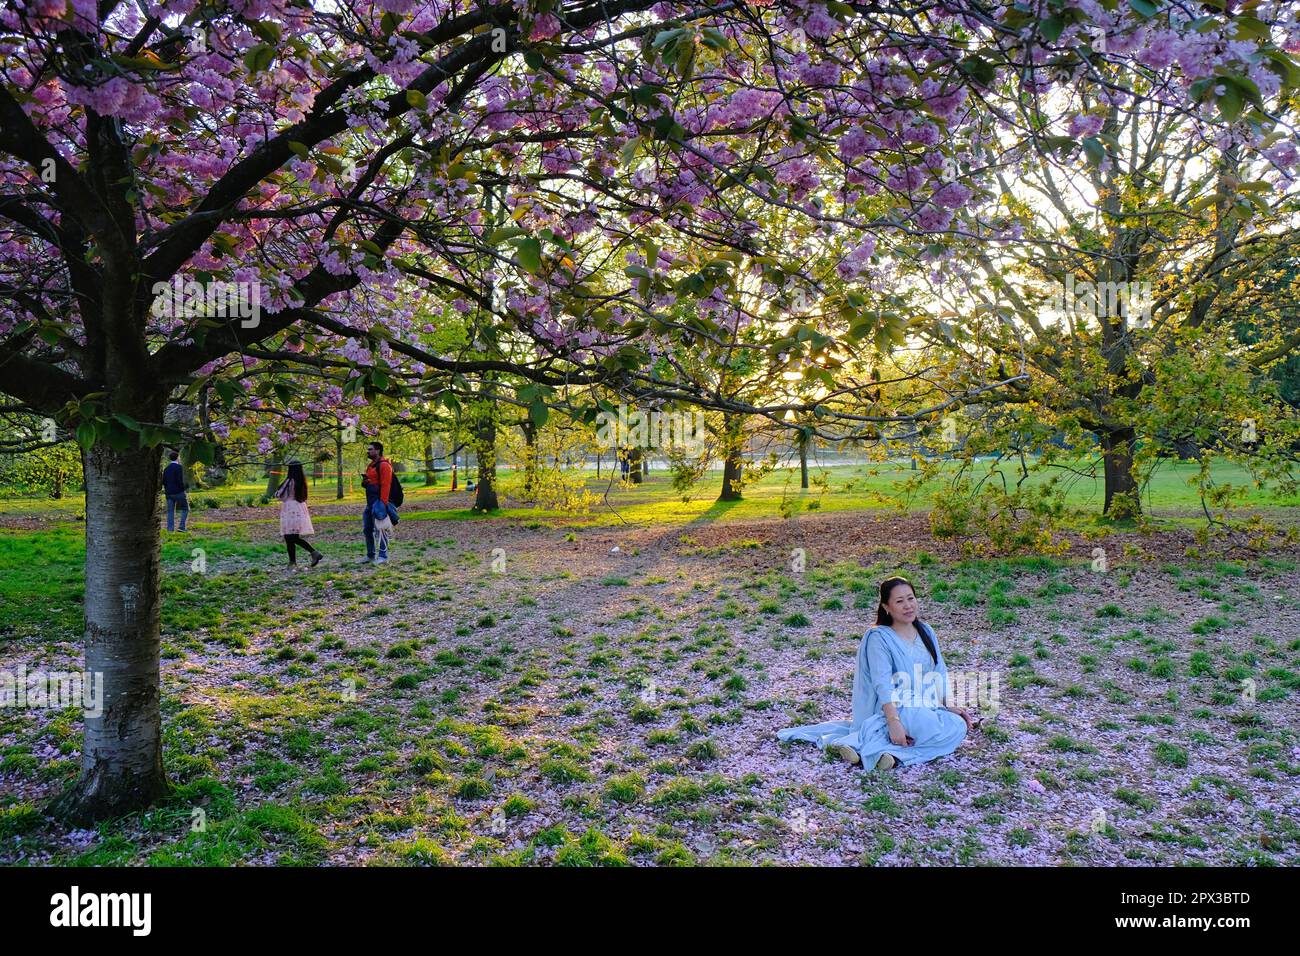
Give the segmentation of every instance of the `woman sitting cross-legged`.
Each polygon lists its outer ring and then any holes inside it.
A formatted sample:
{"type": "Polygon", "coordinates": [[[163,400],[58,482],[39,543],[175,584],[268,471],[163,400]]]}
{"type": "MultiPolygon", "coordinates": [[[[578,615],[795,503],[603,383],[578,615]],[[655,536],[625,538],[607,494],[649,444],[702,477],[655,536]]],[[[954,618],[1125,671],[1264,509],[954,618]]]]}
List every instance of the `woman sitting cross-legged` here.
{"type": "Polygon", "coordinates": [[[851,722],[838,721],[781,730],[778,734],[780,740],[804,740],[835,751],[851,765],[863,764],[883,769],[924,762],[953,752],[976,724],[964,709],[949,706],[948,674],[933,631],[921,618],[914,589],[906,579],[894,576],[881,583],[876,625],[869,630],[859,645],[853,688],[851,722]]]}

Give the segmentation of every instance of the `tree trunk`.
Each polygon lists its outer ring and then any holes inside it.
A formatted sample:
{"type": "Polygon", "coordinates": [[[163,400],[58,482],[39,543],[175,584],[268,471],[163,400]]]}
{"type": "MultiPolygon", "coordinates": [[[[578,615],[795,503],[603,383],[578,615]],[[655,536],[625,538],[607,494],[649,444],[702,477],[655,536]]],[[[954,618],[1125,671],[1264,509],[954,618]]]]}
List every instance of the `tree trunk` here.
{"type": "Polygon", "coordinates": [[[495,448],[496,432],[496,423],[492,408],[485,408],[481,412],[475,425],[475,453],[477,461],[477,481],[473,510],[481,512],[494,511],[499,509],[498,495],[495,487],[496,473],[495,448]]]}
{"type": "Polygon", "coordinates": [[[737,501],[742,500],[742,492],[743,462],[738,449],[728,451],[724,464],[723,485],[718,501],[737,501]]]}
{"type": "Polygon", "coordinates": [[[1133,429],[1127,428],[1107,432],[1102,435],[1105,493],[1104,513],[1112,518],[1121,519],[1132,518],[1141,513],[1139,492],[1133,472],[1133,443],[1136,435],[1133,429]]]}
{"type": "Polygon", "coordinates": [[[209,405],[209,389],[206,387],[201,390],[198,406],[198,420],[200,430],[206,440],[213,443],[213,462],[205,470],[206,484],[210,487],[225,485],[228,475],[228,468],[224,445],[216,440],[211,428],[209,405]]]}
{"type": "Polygon", "coordinates": [[[801,488],[805,490],[809,489],[808,460],[808,451],[809,437],[806,432],[801,431],[798,443],[801,474],[801,488]]]}
{"type": "Polygon", "coordinates": [[[229,471],[224,444],[214,441],[213,464],[205,469],[206,484],[210,487],[225,485],[229,476],[229,471]]]}
{"type": "Polygon", "coordinates": [[[742,501],[743,458],[742,453],[743,420],[740,416],[724,415],[723,426],[721,434],[721,448],[724,459],[723,486],[718,501],[742,501]]]}
{"type": "Polygon", "coordinates": [[[630,482],[634,484],[641,484],[645,475],[645,461],[643,448],[636,446],[629,450],[628,456],[629,462],[629,472],[628,477],[630,482]]]}
{"type": "Polygon", "coordinates": [[[336,470],[336,499],[340,500],[345,496],[344,481],[344,459],[343,451],[344,447],[342,426],[336,426],[335,444],[336,470]]]}
{"type": "Polygon", "coordinates": [[[277,474],[275,463],[268,461],[267,468],[267,485],[265,493],[265,497],[269,499],[273,496],[279,485],[283,479],[283,475],[277,474]]]}
{"type": "Polygon", "coordinates": [[[424,451],[425,477],[424,485],[429,486],[436,485],[436,474],[434,468],[433,441],[431,436],[426,436],[424,451]]]}
{"type": "Polygon", "coordinates": [[[525,440],[524,461],[524,481],[523,488],[524,498],[529,501],[535,501],[538,493],[540,481],[539,476],[539,454],[537,444],[537,428],[531,420],[525,420],[521,426],[525,440]]]}
{"type": "Polygon", "coordinates": [[[100,687],[100,713],[85,718],[81,777],[51,808],[58,815],[78,824],[118,816],[147,806],[170,791],[163,769],[160,703],[159,559],[160,535],[159,521],[160,449],[134,449],[119,453],[101,444],[82,455],[86,494],[85,627],[85,667],[100,687]]]}

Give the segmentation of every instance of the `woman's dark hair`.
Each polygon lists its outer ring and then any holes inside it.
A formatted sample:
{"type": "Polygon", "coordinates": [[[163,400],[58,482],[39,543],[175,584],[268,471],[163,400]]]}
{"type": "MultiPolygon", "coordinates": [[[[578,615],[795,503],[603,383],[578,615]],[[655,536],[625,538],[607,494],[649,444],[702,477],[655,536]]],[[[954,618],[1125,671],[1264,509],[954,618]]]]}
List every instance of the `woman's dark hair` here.
{"type": "MultiPolygon", "coordinates": [[[[889,577],[881,582],[876,625],[892,626],[892,617],[886,608],[893,590],[899,586],[907,586],[915,592],[915,588],[909,580],[901,576],[889,577]]],[[[931,656],[932,660],[938,663],[938,654],[929,627],[918,615],[916,620],[918,633],[931,656]]]]}
{"type": "Polygon", "coordinates": [[[293,483],[294,497],[298,502],[306,502],[308,498],[308,490],[303,465],[299,462],[289,463],[287,474],[288,479],[293,483]]]}

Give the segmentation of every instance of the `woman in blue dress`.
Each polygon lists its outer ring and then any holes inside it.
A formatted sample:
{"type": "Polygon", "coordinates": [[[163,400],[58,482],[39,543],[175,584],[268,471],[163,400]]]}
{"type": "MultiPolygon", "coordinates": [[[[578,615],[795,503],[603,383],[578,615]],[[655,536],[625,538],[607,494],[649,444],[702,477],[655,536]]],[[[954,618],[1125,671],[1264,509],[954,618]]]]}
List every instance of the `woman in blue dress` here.
{"type": "Polygon", "coordinates": [[[913,587],[905,578],[893,577],[881,583],[876,625],[867,632],[859,647],[854,678],[851,722],[837,721],[778,731],[779,740],[805,740],[833,750],[851,765],[873,766],[882,769],[925,762],[953,752],[975,725],[973,718],[963,709],[951,706],[946,666],[933,631],[919,616],[919,607],[913,587]]]}

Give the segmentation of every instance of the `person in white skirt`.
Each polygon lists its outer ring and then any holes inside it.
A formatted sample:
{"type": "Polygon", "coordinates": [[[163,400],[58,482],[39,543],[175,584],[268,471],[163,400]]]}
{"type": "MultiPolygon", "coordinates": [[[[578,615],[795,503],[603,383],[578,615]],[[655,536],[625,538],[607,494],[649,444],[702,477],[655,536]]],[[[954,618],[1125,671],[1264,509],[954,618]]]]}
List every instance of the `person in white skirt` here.
{"type": "Polygon", "coordinates": [[[285,541],[288,554],[288,566],[296,567],[296,547],[302,545],[311,555],[311,566],[318,564],[323,557],[322,553],[305,540],[304,536],[314,535],[314,529],[306,502],[308,498],[308,488],[302,464],[296,461],[289,463],[287,477],[276,492],[276,496],[281,502],[280,529],[285,541]]]}

